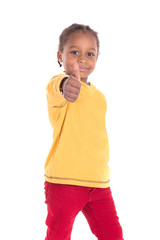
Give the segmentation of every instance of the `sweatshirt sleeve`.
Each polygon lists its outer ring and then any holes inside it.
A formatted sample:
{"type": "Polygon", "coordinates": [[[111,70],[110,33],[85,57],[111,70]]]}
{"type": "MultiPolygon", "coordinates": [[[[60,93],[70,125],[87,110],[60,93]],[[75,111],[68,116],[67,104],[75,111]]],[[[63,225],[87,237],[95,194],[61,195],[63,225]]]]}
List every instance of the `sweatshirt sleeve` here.
{"type": "Polygon", "coordinates": [[[62,112],[62,108],[65,112],[65,109],[64,109],[66,106],[68,101],[67,101],[61,93],[60,90],[60,86],[61,82],[65,77],[69,77],[69,75],[61,74],[53,77],[49,82],[46,88],[46,92],[48,109],[48,114],[49,120],[51,124],[52,128],[54,128],[62,112]]]}
{"type": "Polygon", "coordinates": [[[46,94],[47,96],[47,102],[49,106],[56,107],[61,107],[66,101],[66,100],[62,94],[61,94],[60,90],[60,86],[61,82],[65,77],[69,77],[69,75],[61,74],[59,75],[57,75],[52,78],[49,82],[46,88],[47,92],[46,94]]]}

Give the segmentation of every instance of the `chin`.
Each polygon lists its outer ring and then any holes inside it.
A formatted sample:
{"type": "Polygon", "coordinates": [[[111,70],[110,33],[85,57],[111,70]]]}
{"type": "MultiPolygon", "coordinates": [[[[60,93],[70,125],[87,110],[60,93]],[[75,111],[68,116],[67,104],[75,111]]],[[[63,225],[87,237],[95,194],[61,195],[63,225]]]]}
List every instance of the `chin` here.
{"type": "Polygon", "coordinates": [[[91,73],[87,74],[89,73],[80,72],[80,78],[88,78],[88,77],[90,74],[91,73]]]}

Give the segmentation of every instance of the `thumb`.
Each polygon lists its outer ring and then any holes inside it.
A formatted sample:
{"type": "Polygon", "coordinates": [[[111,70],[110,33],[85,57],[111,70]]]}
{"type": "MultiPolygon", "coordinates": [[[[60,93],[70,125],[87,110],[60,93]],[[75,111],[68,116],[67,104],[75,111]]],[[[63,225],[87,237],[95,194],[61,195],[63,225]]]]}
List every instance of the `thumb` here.
{"type": "Polygon", "coordinates": [[[76,78],[76,80],[80,81],[80,76],[79,67],[77,63],[75,63],[72,65],[73,69],[72,75],[76,78]]]}

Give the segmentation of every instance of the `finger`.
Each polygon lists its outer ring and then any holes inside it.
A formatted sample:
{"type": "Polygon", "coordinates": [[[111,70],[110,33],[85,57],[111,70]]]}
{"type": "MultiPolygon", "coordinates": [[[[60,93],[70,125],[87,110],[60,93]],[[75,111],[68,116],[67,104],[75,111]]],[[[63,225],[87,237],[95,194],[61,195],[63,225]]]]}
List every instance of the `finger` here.
{"type": "MultiPolygon", "coordinates": [[[[81,87],[81,83],[76,80],[77,81],[73,80],[72,81],[70,84],[70,87],[66,88],[68,89],[74,87],[72,88],[80,89],[81,87]]],[[[75,77],[74,76],[74,78],[75,78],[75,77]]]]}
{"type": "Polygon", "coordinates": [[[76,78],[76,80],[80,81],[80,76],[79,67],[77,63],[74,63],[72,67],[73,67],[73,71],[72,75],[76,78]]]}
{"type": "Polygon", "coordinates": [[[67,92],[78,95],[80,92],[80,88],[76,87],[69,87],[71,88],[67,89],[67,92]]]}
{"type": "Polygon", "coordinates": [[[76,98],[68,97],[70,96],[65,96],[66,99],[70,102],[75,102],[76,100],[76,98]]]}

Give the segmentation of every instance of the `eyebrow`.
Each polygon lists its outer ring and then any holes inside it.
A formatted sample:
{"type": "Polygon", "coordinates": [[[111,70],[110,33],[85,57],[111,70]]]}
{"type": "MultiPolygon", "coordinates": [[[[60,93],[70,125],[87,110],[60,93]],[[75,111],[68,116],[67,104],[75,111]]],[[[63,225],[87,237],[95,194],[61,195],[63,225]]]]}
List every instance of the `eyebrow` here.
{"type": "Polygon", "coordinates": [[[96,51],[96,49],[92,48],[88,49],[91,50],[96,51]]]}
{"type": "Polygon", "coordinates": [[[69,49],[74,48],[78,48],[78,46],[73,45],[75,46],[70,46],[69,49]]]}
{"type": "MultiPolygon", "coordinates": [[[[78,46],[72,45],[74,46],[70,46],[69,49],[76,48],[80,48],[78,46]]],[[[96,49],[92,48],[91,48],[88,50],[92,50],[96,52],[96,49]]]]}

